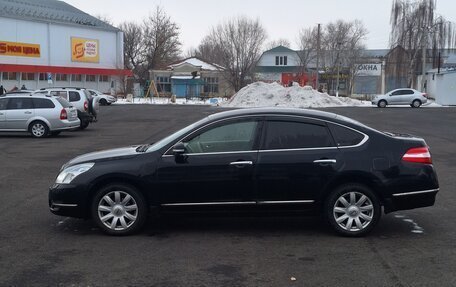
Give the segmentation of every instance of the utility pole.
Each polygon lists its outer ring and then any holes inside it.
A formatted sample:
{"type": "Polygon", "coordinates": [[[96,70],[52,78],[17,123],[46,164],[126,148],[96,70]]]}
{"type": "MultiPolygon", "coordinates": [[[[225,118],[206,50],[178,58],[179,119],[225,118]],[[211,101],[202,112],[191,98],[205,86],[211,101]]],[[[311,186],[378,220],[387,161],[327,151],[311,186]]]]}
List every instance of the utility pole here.
{"type": "Polygon", "coordinates": [[[423,34],[422,57],[422,69],[421,88],[421,92],[424,92],[426,67],[426,54],[428,37],[427,34],[428,27],[424,26],[423,29],[423,34]]]}
{"type": "Polygon", "coordinates": [[[340,49],[341,43],[337,43],[337,50],[338,48],[337,55],[337,72],[336,89],[336,97],[339,97],[339,81],[340,65],[340,58],[339,60],[340,54],[340,49]]]}
{"type": "Polygon", "coordinates": [[[315,89],[319,90],[319,63],[320,45],[320,32],[321,24],[318,24],[317,33],[317,50],[316,67],[316,85],[315,89]]]}

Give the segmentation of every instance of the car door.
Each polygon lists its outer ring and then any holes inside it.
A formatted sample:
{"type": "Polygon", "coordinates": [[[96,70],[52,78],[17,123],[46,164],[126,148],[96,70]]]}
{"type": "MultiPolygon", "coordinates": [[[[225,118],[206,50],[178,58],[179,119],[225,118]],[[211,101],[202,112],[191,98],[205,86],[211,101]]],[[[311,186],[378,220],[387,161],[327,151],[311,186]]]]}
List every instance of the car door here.
{"type": "Polygon", "coordinates": [[[0,129],[5,129],[6,127],[6,112],[8,100],[7,98],[0,98],[0,129]]]}
{"type": "Polygon", "coordinates": [[[257,188],[256,200],[260,204],[288,204],[292,203],[303,204],[313,203],[324,186],[342,164],[338,149],[325,122],[316,120],[285,117],[277,117],[266,120],[260,147],[256,172],[257,188]]]}
{"type": "Polygon", "coordinates": [[[402,95],[402,103],[405,104],[412,104],[415,95],[414,91],[410,89],[405,89],[407,90],[403,90],[402,95]]]}
{"type": "Polygon", "coordinates": [[[232,205],[255,204],[253,197],[254,192],[253,171],[257,161],[258,131],[261,124],[258,118],[245,118],[226,120],[211,124],[181,140],[186,149],[183,155],[173,155],[171,151],[163,155],[157,171],[157,183],[160,200],[162,205],[208,205],[221,204],[232,205]]]}
{"type": "Polygon", "coordinates": [[[16,130],[18,131],[27,130],[28,128],[27,124],[29,119],[34,116],[34,112],[32,98],[30,97],[26,98],[22,97],[15,98],[10,98],[8,102],[7,109],[5,114],[6,118],[6,128],[10,130],[16,130]]]}
{"type": "Polygon", "coordinates": [[[403,102],[403,90],[395,90],[390,93],[388,99],[388,104],[393,105],[402,104],[403,102]]]}

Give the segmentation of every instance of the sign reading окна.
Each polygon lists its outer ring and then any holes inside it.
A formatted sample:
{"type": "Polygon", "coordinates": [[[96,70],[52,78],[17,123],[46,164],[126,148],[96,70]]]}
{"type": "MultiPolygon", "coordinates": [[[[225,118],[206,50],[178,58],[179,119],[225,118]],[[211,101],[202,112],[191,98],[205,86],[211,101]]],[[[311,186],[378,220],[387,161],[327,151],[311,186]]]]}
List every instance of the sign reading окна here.
{"type": "Polygon", "coordinates": [[[38,44],[22,43],[16,42],[12,42],[0,41],[0,56],[13,56],[30,57],[34,57],[39,58],[40,56],[40,45],[38,44]]]}

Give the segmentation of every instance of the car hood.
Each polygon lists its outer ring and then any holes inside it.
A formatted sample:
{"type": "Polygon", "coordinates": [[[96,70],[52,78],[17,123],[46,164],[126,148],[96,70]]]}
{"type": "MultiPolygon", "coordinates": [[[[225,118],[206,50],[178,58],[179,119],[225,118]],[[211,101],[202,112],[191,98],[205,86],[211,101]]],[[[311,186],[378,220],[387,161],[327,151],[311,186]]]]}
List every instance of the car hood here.
{"type": "Polygon", "coordinates": [[[131,146],[127,147],[113,149],[103,150],[101,151],[84,154],[75,158],[74,158],[67,163],[61,168],[66,168],[66,167],[81,163],[98,161],[118,158],[123,157],[131,157],[140,154],[136,150],[138,146],[131,146]]]}

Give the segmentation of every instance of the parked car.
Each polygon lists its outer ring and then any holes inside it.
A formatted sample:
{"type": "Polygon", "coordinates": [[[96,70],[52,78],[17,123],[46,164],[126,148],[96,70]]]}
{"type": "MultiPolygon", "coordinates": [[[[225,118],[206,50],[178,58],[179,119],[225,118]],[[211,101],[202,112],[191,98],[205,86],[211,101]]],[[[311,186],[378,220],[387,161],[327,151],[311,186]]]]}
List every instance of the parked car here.
{"type": "Polygon", "coordinates": [[[123,235],[138,231],[146,220],[148,211],[155,208],[164,212],[182,210],[208,211],[216,209],[270,211],[293,211],[316,210],[322,212],[335,231],[348,236],[361,236],[371,231],[380,219],[383,205],[385,213],[433,205],[439,188],[437,177],[428,147],[423,139],[409,135],[380,132],[353,120],[339,115],[317,111],[296,109],[260,108],[229,111],[209,116],[155,143],[108,150],[81,155],[64,164],[49,192],[49,205],[51,212],[58,215],[87,218],[91,217],[104,232],[114,235],[123,235]]]}
{"type": "Polygon", "coordinates": [[[87,89],[91,94],[94,97],[98,98],[98,103],[99,101],[100,105],[111,105],[111,104],[116,102],[117,100],[115,97],[110,95],[104,94],[99,91],[92,89],[87,89]]]}
{"type": "Polygon", "coordinates": [[[403,89],[397,89],[389,92],[383,95],[378,95],[371,101],[373,105],[377,105],[379,107],[383,108],[389,105],[409,105],[414,108],[419,108],[423,104],[427,102],[427,95],[414,89],[405,88],[403,89]]]}
{"type": "Polygon", "coordinates": [[[74,129],[80,126],[80,121],[77,116],[77,109],[72,106],[69,102],[63,99],[42,95],[32,95],[29,93],[20,92],[16,93],[8,93],[0,97],[0,131],[13,132],[29,132],[33,137],[40,138],[50,135],[57,135],[62,131],[74,129]]]}
{"type": "Polygon", "coordinates": [[[85,89],[81,88],[76,88],[61,87],[57,88],[43,88],[34,92],[36,95],[36,93],[59,97],[64,98],[77,108],[78,112],[78,117],[80,120],[80,128],[84,129],[88,127],[91,122],[96,122],[99,110],[99,104],[97,100],[85,89]]]}

